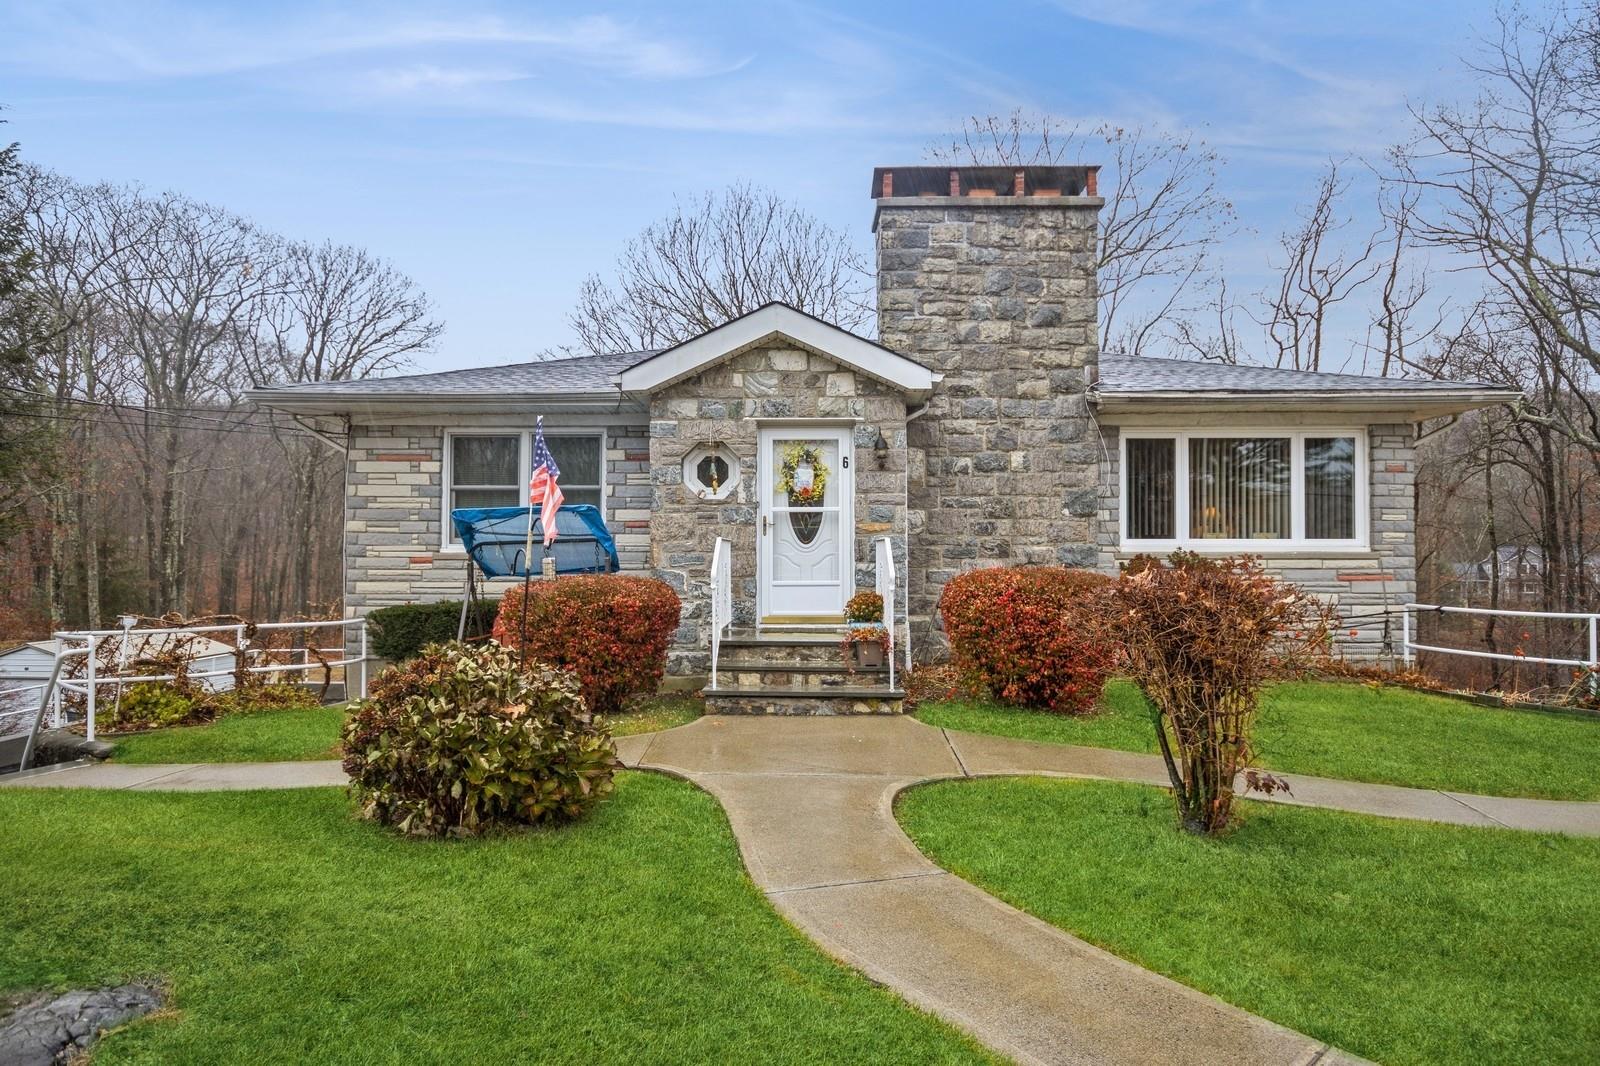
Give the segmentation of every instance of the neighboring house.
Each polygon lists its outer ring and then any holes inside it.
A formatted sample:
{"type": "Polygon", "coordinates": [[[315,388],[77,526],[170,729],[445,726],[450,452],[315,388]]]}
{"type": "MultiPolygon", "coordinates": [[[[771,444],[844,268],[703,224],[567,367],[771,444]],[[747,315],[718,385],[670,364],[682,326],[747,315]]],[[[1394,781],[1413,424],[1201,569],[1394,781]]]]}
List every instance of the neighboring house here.
{"type": "Polygon", "coordinates": [[[1516,393],[1488,385],[1361,377],[1098,354],[1095,246],[1099,198],[1094,167],[879,168],[872,177],[878,266],[878,340],[858,336],[783,305],[768,305],[672,348],[363,381],[330,382],[256,390],[253,400],[318,424],[347,452],[346,610],[460,595],[465,559],[448,534],[451,507],[522,503],[534,415],[544,415],[568,500],[604,507],[626,568],[653,573],[675,586],[686,604],[670,670],[700,676],[708,672],[710,564],[715,537],[730,540],[738,637],[719,703],[730,709],[817,711],[898,707],[898,699],[855,678],[834,676],[830,635],[851,592],[873,586],[875,540],[889,537],[899,573],[895,623],[921,657],[939,653],[936,602],[949,577],[976,566],[1058,563],[1111,570],[1133,554],[1179,549],[1264,555],[1272,569],[1335,601],[1350,614],[1349,654],[1376,655],[1384,625],[1364,609],[1410,600],[1414,590],[1413,444],[1418,422],[1512,399],[1516,393]]]}
{"type": "MultiPolygon", "coordinates": [[[[1507,544],[1498,546],[1493,555],[1474,562],[1454,564],[1450,567],[1451,576],[1457,584],[1463,602],[1483,600],[1492,593],[1495,573],[1498,568],[1501,595],[1520,601],[1529,601],[1541,597],[1544,591],[1545,557],[1542,547],[1526,544],[1507,544]]],[[[1580,569],[1583,583],[1600,585],[1600,553],[1589,553],[1580,569]]]]}

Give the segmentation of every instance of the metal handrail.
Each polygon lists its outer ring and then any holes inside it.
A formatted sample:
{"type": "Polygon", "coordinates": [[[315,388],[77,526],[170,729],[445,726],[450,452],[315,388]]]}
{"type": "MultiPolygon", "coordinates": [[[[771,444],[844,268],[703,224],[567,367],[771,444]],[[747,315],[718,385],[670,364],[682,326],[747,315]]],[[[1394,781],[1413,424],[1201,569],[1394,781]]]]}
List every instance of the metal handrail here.
{"type": "MultiPolygon", "coordinates": [[[[124,685],[177,680],[177,675],[128,675],[121,672],[125,665],[126,641],[129,636],[179,635],[184,636],[226,632],[234,634],[234,654],[240,659],[237,667],[228,670],[188,671],[184,676],[190,679],[230,677],[240,671],[253,674],[270,674],[354,666],[358,672],[357,697],[365,699],[367,687],[368,636],[365,616],[351,618],[304,622],[259,623],[253,626],[242,623],[209,626],[61,631],[54,633],[58,646],[50,682],[45,687],[42,702],[63,691],[85,696],[86,738],[96,740],[97,694],[102,685],[114,685],[119,691],[124,685]],[[307,654],[300,663],[244,665],[246,656],[266,656],[279,652],[315,650],[320,653],[336,650],[332,648],[277,649],[249,647],[247,630],[261,631],[346,628],[357,627],[358,649],[356,656],[345,655],[338,659],[313,662],[307,654]],[[106,637],[123,637],[124,643],[115,675],[97,678],[96,645],[106,637]],[[85,678],[61,678],[61,662],[79,655],[87,655],[85,678]],[[84,641],[84,647],[67,647],[67,641],[84,641]]],[[[348,648],[347,643],[336,649],[342,652],[348,648]]],[[[349,677],[345,675],[347,699],[349,677]]]]}
{"type": "Polygon", "coordinates": [[[711,674],[707,688],[714,691],[717,687],[720,646],[725,628],[731,624],[733,619],[730,544],[725,538],[717,537],[714,544],[711,565],[711,674]]]}
{"type": "Polygon", "coordinates": [[[896,577],[891,538],[886,535],[875,539],[875,590],[882,600],[888,640],[887,660],[889,665],[889,685],[892,690],[895,686],[896,613],[896,577]]]}
{"type": "Polygon", "coordinates": [[[1530,663],[1584,667],[1588,671],[1591,690],[1600,691],[1600,612],[1559,612],[1461,607],[1414,603],[1407,603],[1400,607],[1402,630],[1401,636],[1402,660],[1408,667],[1414,660],[1414,651],[1423,651],[1477,658],[1530,663]],[[1491,652],[1416,643],[1412,639],[1412,612],[1447,613],[1504,617],[1519,617],[1582,620],[1588,623],[1588,659],[1573,659],[1535,656],[1524,654],[1491,652]]]}

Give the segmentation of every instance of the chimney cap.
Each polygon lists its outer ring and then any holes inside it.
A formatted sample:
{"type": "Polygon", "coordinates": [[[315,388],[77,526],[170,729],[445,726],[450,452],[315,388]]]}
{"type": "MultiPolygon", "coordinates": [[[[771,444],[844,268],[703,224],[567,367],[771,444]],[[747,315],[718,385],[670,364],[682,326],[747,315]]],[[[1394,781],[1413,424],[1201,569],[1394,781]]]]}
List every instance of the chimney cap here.
{"type": "Polygon", "coordinates": [[[873,199],[937,196],[941,197],[1096,196],[1099,165],[1047,166],[919,166],[881,166],[874,169],[870,193],[873,199]]]}

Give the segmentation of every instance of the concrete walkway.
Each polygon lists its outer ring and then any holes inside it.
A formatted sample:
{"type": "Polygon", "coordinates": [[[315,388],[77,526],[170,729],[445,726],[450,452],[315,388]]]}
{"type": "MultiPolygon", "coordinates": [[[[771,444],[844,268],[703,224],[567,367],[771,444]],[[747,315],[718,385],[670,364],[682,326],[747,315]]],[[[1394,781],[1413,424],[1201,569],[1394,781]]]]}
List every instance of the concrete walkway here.
{"type": "MultiPolygon", "coordinates": [[[[842,961],[1020,1062],[1090,1064],[1349,1064],[1360,1060],[1115,957],[1009,906],[930,863],[907,838],[892,815],[895,795],[912,784],[941,778],[1038,774],[1166,784],[1165,770],[1156,756],[950,732],[901,717],[748,718],[707,716],[681,728],[618,739],[623,764],[682,776],[714,794],[725,808],[751,877],[788,919],[842,961]]],[[[1294,794],[1274,801],[1438,822],[1600,836],[1600,804],[1494,798],[1288,775],[1294,794]]],[[[337,762],[144,766],[76,764],[0,778],[0,787],[71,787],[188,791],[337,785],[345,782],[337,762]]]]}

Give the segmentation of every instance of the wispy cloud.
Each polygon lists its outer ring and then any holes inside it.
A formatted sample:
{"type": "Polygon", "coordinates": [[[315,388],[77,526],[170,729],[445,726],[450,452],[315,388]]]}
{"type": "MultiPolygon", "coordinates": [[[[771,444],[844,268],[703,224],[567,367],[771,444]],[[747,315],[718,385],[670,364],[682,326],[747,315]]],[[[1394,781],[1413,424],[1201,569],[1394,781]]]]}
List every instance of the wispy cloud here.
{"type": "Polygon", "coordinates": [[[463,14],[395,17],[377,12],[284,12],[269,8],[233,12],[101,4],[15,6],[0,16],[15,45],[9,62],[35,72],[98,81],[196,78],[268,70],[328,60],[393,53],[420,53],[443,49],[517,52],[527,57],[571,64],[627,78],[663,80],[702,78],[738,69],[749,57],[723,55],[694,40],[660,31],[635,21],[599,15],[562,19],[463,14]]]}

